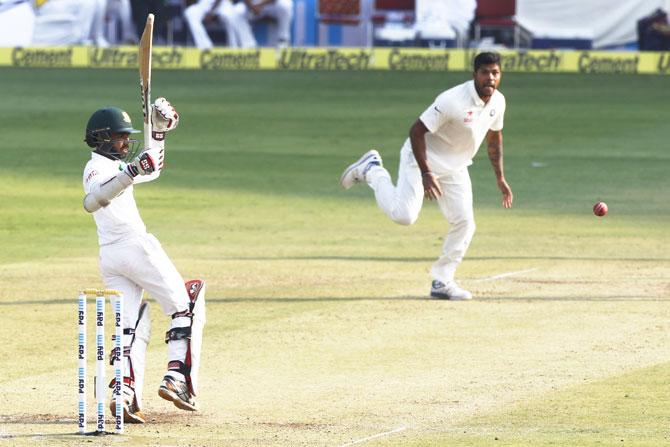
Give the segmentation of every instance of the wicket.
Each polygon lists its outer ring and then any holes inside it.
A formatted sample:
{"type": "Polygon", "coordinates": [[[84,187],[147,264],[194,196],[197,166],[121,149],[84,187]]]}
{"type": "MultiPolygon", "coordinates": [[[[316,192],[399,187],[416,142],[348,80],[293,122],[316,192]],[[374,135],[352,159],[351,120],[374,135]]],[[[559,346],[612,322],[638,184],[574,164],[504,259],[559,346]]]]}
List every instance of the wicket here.
{"type": "Polygon", "coordinates": [[[123,416],[123,397],[122,393],[123,375],[123,295],[119,291],[107,289],[85,289],[80,292],[78,300],[78,424],[79,434],[86,434],[87,414],[86,410],[87,404],[86,374],[87,364],[86,319],[86,306],[88,297],[95,297],[96,309],[96,373],[94,383],[94,393],[96,400],[97,421],[96,431],[92,434],[105,434],[105,403],[106,399],[105,360],[105,301],[108,296],[114,311],[115,328],[112,340],[114,347],[112,358],[114,368],[115,384],[113,388],[113,394],[115,402],[115,432],[120,434],[124,431],[123,416]]]}

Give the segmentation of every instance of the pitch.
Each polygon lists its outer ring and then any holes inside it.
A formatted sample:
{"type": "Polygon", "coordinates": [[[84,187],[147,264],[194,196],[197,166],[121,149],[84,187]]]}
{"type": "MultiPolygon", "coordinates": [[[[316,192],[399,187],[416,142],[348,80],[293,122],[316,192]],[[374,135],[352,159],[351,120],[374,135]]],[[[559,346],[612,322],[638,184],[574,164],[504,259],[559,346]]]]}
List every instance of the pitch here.
{"type": "MultiPolygon", "coordinates": [[[[153,95],[167,95],[183,117],[166,148],[165,173],[155,185],[137,188],[136,197],[148,229],[157,235],[185,278],[205,278],[208,283],[208,313],[201,372],[201,413],[179,414],[155,394],[165,366],[163,336],[168,321],[153,303],[153,332],[144,391],[149,424],[127,427],[123,445],[525,446],[562,445],[658,445],[667,443],[670,366],[670,263],[667,105],[670,99],[665,77],[503,74],[501,89],[508,99],[505,129],[505,173],[515,193],[514,209],[503,211],[484,149],[471,168],[478,230],[458,276],[476,298],[467,304],[428,300],[429,266],[439,251],[446,224],[433,205],[425,206],[417,225],[407,228],[391,224],[376,207],[368,189],[361,187],[344,193],[337,184],[342,168],[368,149],[378,148],[393,173],[397,167],[399,149],[413,120],[440,90],[466,79],[469,73],[200,72],[154,71],[153,95]],[[600,199],[608,203],[609,215],[598,219],[590,208],[600,199]]],[[[99,106],[115,105],[130,111],[139,123],[136,71],[2,69],[2,149],[0,153],[0,304],[4,316],[0,389],[0,443],[11,445],[82,445],[76,431],[76,324],[73,318],[78,288],[99,286],[95,225],[82,208],[81,168],[90,154],[82,140],[86,118],[99,106]]],[[[116,438],[85,439],[95,446],[117,442],[116,438]]]]}

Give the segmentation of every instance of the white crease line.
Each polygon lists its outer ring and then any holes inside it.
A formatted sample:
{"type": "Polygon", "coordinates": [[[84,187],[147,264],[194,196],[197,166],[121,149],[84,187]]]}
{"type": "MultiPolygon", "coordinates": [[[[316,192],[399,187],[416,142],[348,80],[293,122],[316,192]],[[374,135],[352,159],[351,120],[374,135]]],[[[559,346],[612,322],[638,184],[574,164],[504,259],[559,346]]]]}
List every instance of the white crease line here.
{"type": "Polygon", "coordinates": [[[532,272],[537,270],[540,268],[530,268],[532,269],[527,269],[525,270],[508,272],[476,280],[474,281],[481,282],[494,281],[500,279],[521,274],[526,273],[532,272]]]}
{"type": "Polygon", "coordinates": [[[400,427],[390,431],[377,434],[364,438],[359,439],[341,446],[339,447],[347,447],[366,442],[370,440],[397,433],[406,430],[406,427],[400,427]]]}

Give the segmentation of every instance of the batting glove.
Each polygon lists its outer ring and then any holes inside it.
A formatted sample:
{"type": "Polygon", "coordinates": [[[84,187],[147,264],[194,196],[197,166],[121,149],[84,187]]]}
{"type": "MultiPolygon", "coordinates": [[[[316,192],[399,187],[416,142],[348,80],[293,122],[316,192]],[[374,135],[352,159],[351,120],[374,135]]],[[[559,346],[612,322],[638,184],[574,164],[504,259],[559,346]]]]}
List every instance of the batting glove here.
{"type": "Polygon", "coordinates": [[[164,165],[164,148],[155,147],[153,148],[144,149],[143,153],[148,153],[154,163],[154,170],[161,170],[164,165]]]}
{"type": "Polygon", "coordinates": [[[165,133],[176,128],[179,122],[179,115],[175,109],[165,97],[161,97],[156,100],[152,106],[152,122],[153,130],[152,135],[153,139],[160,141],[164,139],[165,133]]]}
{"type": "Polygon", "coordinates": [[[128,175],[132,178],[134,178],[138,175],[148,175],[154,172],[156,165],[153,159],[147,152],[144,152],[127,165],[125,170],[128,175]]]}

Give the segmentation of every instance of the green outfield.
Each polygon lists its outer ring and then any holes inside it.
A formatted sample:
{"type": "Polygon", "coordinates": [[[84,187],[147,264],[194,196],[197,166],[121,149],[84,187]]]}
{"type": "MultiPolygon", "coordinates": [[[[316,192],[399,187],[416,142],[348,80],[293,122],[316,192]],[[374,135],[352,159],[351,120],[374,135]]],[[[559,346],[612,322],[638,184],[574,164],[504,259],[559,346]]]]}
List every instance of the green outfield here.
{"type": "Polygon", "coordinates": [[[654,446],[670,444],[670,154],[668,150],[670,89],[666,77],[644,76],[506,74],[500,86],[508,101],[504,132],[506,176],[516,196],[513,209],[503,210],[485,150],[480,151],[472,167],[477,233],[457,277],[476,297],[471,303],[429,300],[430,270],[448,227],[434,204],[426,204],[417,224],[407,228],[392,223],[377,209],[369,187],[339,190],[338,178],[344,168],[371,147],[378,148],[395,179],[399,150],[412,122],[440,91],[470,77],[468,73],[154,71],[154,97],[166,95],[182,114],[181,124],[167,139],[165,170],[158,182],[137,186],[135,195],[148,230],[157,236],[185,279],[204,278],[209,284],[199,414],[186,414],[164,402],[155,394],[164,370],[166,318],[152,302],[153,327],[144,393],[149,424],[128,427],[122,438],[82,438],[76,435],[76,298],[79,288],[99,286],[95,224],[82,207],[82,171],[90,153],[83,141],[85,121],[96,108],[113,104],[130,111],[136,127],[141,127],[138,75],[130,70],[0,69],[0,177],[0,308],[4,315],[0,388],[0,445],[35,445],[346,446],[590,446],[613,445],[654,446]],[[608,202],[610,213],[602,219],[590,211],[597,200],[608,202]]]}

